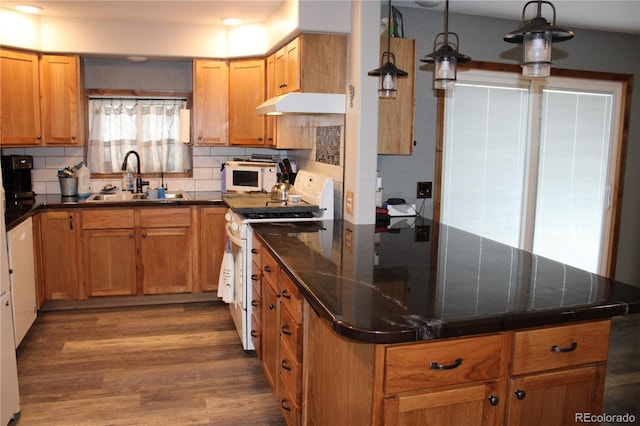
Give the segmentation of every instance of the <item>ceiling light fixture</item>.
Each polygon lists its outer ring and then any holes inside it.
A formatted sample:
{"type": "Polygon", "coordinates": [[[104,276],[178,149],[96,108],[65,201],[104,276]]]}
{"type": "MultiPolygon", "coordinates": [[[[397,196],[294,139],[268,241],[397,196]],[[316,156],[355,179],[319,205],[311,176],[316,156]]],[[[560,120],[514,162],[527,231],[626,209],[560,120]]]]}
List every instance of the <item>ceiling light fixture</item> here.
{"type": "Polygon", "coordinates": [[[21,12],[31,14],[35,14],[39,13],[44,9],[41,7],[33,5],[22,4],[16,6],[16,10],[17,10],[21,12]]]}
{"type": "Polygon", "coordinates": [[[446,0],[445,4],[444,23],[444,32],[437,34],[434,43],[434,51],[421,58],[420,61],[425,63],[434,64],[433,81],[433,89],[451,89],[455,83],[457,76],[457,64],[462,63],[469,62],[472,58],[458,52],[459,42],[458,34],[448,31],[449,0],[446,0]],[[450,36],[455,36],[455,42],[448,41],[450,36]]]}
{"type": "Polygon", "coordinates": [[[239,25],[243,22],[241,19],[237,18],[223,18],[222,21],[224,25],[231,26],[235,26],[239,25]]]}
{"type": "Polygon", "coordinates": [[[547,1],[537,0],[526,2],[522,13],[521,28],[510,32],[504,35],[504,41],[512,43],[524,44],[523,53],[522,75],[529,77],[545,77],[550,75],[552,64],[551,60],[552,42],[560,42],[568,40],[574,37],[574,33],[570,30],[555,27],[556,10],[553,4],[547,1]],[[541,16],[542,3],[549,5],[553,12],[553,19],[551,24],[541,16]],[[531,4],[537,4],[537,14],[535,18],[525,22],[525,16],[526,8],[531,4]]]}
{"type": "Polygon", "coordinates": [[[391,31],[392,31],[391,23],[392,19],[391,12],[391,0],[388,1],[388,16],[387,39],[387,50],[382,54],[381,61],[384,65],[379,68],[368,72],[368,76],[376,76],[380,78],[380,87],[378,91],[380,98],[395,98],[397,93],[396,84],[396,77],[404,77],[409,76],[407,72],[400,69],[395,66],[395,57],[390,48],[391,31]]]}

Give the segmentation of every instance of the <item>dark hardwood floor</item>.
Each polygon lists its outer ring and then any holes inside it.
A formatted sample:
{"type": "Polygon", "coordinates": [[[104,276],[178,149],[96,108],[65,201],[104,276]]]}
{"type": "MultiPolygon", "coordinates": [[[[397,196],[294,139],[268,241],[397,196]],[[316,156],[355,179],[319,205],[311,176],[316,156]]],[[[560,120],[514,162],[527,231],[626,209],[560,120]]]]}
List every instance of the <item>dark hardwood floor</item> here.
{"type": "MultiPolygon", "coordinates": [[[[256,355],[243,351],[226,306],[218,302],[203,302],[152,306],[53,311],[39,313],[38,319],[19,348],[18,363],[22,415],[15,424],[20,426],[45,425],[285,425],[256,355]]],[[[608,414],[634,414],[640,423],[640,338],[640,315],[614,318],[608,367],[603,411],[608,414]]]]}
{"type": "Polygon", "coordinates": [[[45,425],[283,425],[284,421],[256,355],[244,352],[226,306],[218,302],[81,310],[52,311],[40,313],[36,322],[19,348],[18,363],[21,403],[21,416],[15,424],[22,426],[45,425]]]}

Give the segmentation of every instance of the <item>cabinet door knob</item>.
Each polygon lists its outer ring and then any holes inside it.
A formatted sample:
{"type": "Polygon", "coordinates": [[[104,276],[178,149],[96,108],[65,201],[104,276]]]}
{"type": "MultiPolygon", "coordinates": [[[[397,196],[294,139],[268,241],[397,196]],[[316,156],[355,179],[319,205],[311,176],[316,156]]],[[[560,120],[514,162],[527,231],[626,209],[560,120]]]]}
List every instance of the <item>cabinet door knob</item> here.
{"type": "Polygon", "coordinates": [[[526,394],[526,392],[519,389],[518,388],[515,392],[516,398],[519,400],[523,400],[525,398],[526,394]]]}
{"type": "Polygon", "coordinates": [[[447,370],[454,369],[458,367],[462,364],[462,359],[456,359],[453,364],[447,365],[443,365],[436,362],[432,362],[430,365],[430,369],[443,370],[447,370]]]}
{"type": "Polygon", "coordinates": [[[251,330],[251,333],[250,333],[252,337],[256,338],[260,335],[259,334],[256,330],[251,330]]]}
{"type": "Polygon", "coordinates": [[[264,271],[269,273],[273,271],[272,270],[270,266],[268,265],[264,267],[264,271]]]}
{"type": "Polygon", "coordinates": [[[146,238],[147,236],[147,234],[145,233],[143,233],[141,234],[142,238],[146,238]]]}
{"type": "Polygon", "coordinates": [[[252,248],[251,251],[252,254],[257,254],[258,252],[258,250],[254,248],[252,248]]]}
{"type": "Polygon", "coordinates": [[[281,408],[289,412],[291,411],[291,408],[286,405],[287,401],[288,403],[287,399],[282,399],[281,402],[281,408]]]}
{"type": "Polygon", "coordinates": [[[287,289],[284,289],[282,292],[281,296],[285,298],[290,300],[291,299],[291,295],[288,293],[287,289]]]}
{"type": "Polygon", "coordinates": [[[134,234],[132,233],[130,233],[129,236],[130,239],[133,239],[134,238],[134,234]]]}
{"type": "Polygon", "coordinates": [[[251,280],[254,281],[258,281],[259,278],[257,274],[252,274],[251,276],[251,280]]]}
{"type": "Polygon", "coordinates": [[[257,307],[258,306],[258,302],[256,300],[252,300],[251,304],[253,307],[257,307]]]}
{"type": "Polygon", "coordinates": [[[281,328],[283,334],[288,335],[286,336],[291,336],[292,334],[292,333],[288,325],[289,324],[284,324],[281,328]]]}
{"type": "Polygon", "coordinates": [[[488,397],[488,398],[490,405],[495,406],[497,406],[499,402],[499,398],[495,396],[492,395],[488,397]]]}
{"type": "Polygon", "coordinates": [[[291,371],[292,370],[291,367],[289,367],[286,359],[284,359],[281,361],[281,365],[283,369],[287,371],[291,371]]]}
{"type": "Polygon", "coordinates": [[[559,353],[566,352],[570,352],[574,351],[577,347],[578,346],[577,342],[572,342],[570,347],[566,348],[562,348],[556,345],[551,346],[551,352],[561,352],[559,353]]]}
{"type": "Polygon", "coordinates": [[[271,302],[268,306],[270,310],[276,309],[274,308],[277,307],[273,304],[271,302]]]}
{"type": "Polygon", "coordinates": [[[72,136],[71,139],[75,141],[76,140],[76,136],[72,136]]]}

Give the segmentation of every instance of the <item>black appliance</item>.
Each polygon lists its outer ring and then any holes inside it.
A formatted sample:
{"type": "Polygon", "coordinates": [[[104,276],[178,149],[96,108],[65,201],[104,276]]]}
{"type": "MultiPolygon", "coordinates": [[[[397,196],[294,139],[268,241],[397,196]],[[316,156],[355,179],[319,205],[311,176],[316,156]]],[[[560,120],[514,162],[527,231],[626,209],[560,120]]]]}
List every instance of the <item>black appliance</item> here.
{"type": "Polygon", "coordinates": [[[6,199],[23,199],[34,198],[35,194],[32,189],[31,172],[33,168],[33,157],[25,155],[8,155],[2,157],[2,176],[6,199]]]}

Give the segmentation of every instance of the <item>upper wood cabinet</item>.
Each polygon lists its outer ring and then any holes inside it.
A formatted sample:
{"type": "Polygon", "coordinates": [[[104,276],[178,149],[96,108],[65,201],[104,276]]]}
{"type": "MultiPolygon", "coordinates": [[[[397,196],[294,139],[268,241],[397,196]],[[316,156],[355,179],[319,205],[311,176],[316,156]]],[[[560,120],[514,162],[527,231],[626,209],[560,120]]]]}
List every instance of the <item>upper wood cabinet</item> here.
{"type": "Polygon", "coordinates": [[[45,145],[84,145],[84,121],[82,97],[82,88],[79,56],[61,55],[43,55],[40,62],[40,81],[42,128],[42,136],[45,145]]]}
{"type": "Polygon", "coordinates": [[[265,146],[265,117],[256,113],[256,107],[265,101],[265,59],[244,59],[242,60],[233,60],[229,62],[229,140],[231,145],[242,145],[265,146]]]}
{"type": "Polygon", "coordinates": [[[195,145],[228,145],[229,120],[228,97],[229,90],[228,63],[222,60],[206,60],[196,59],[193,63],[193,129],[192,133],[195,145]]]}
{"type": "MultiPolygon", "coordinates": [[[[275,87],[275,67],[276,55],[275,53],[266,58],[266,100],[274,97],[276,92],[275,87]]],[[[266,129],[265,133],[266,139],[266,145],[273,148],[276,144],[276,117],[272,115],[266,115],[266,129]]]]}
{"type": "Polygon", "coordinates": [[[39,74],[38,55],[33,53],[13,51],[2,48],[0,52],[0,70],[0,144],[5,145],[40,145],[42,141],[40,126],[39,74]]]}
{"type": "MultiPolygon", "coordinates": [[[[410,74],[406,77],[396,78],[397,94],[396,98],[379,99],[378,128],[378,154],[412,155],[414,143],[414,111],[415,97],[414,93],[415,79],[415,40],[411,39],[392,37],[391,42],[391,50],[395,57],[396,66],[410,74]]],[[[382,38],[381,43],[381,52],[386,50],[387,38],[382,38]]]]}
{"type": "Polygon", "coordinates": [[[346,35],[330,34],[309,34],[305,33],[290,42],[275,53],[274,77],[273,82],[275,95],[296,91],[322,93],[344,93],[346,89],[347,39],[346,35]]]}
{"type": "Polygon", "coordinates": [[[1,49],[1,110],[0,141],[4,146],[65,146],[82,145],[84,141],[84,121],[81,97],[82,87],[79,56],[73,55],[44,55],[40,57],[34,53],[1,49]]]}

